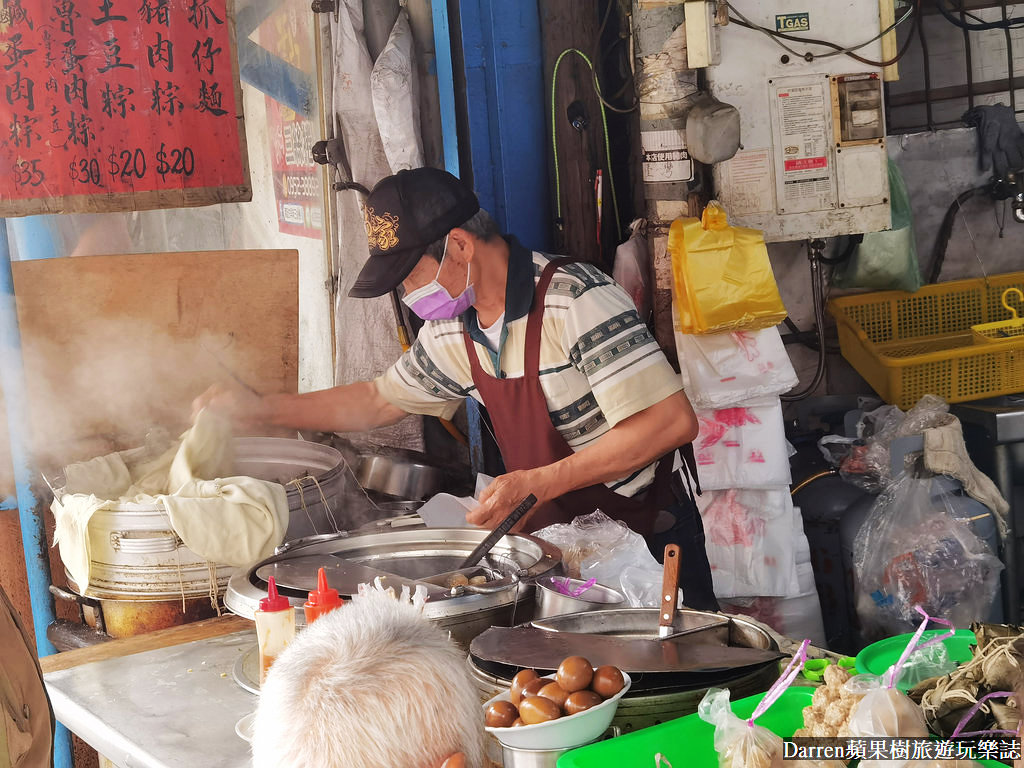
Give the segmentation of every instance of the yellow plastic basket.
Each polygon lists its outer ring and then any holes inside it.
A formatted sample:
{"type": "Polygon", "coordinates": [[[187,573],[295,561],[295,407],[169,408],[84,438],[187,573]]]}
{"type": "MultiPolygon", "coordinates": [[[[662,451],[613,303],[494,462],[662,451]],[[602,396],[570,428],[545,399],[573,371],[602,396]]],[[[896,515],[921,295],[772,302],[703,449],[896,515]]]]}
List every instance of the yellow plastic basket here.
{"type": "Polygon", "coordinates": [[[1020,302],[1024,304],[1024,292],[1016,288],[1008,288],[1002,293],[1001,304],[1011,313],[1011,319],[977,325],[972,326],[973,339],[974,343],[986,344],[993,343],[1004,343],[1024,335],[1024,320],[1019,317],[1017,310],[1008,303],[1008,295],[1016,294],[1020,302]]]}
{"type": "Polygon", "coordinates": [[[831,300],[828,308],[837,323],[842,354],[882,398],[907,410],[926,394],[937,394],[952,403],[1024,391],[1024,336],[1006,339],[997,344],[975,344],[972,326],[1007,320],[1007,313],[1002,304],[1002,295],[1008,288],[1024,289],[1024,271],[981,278],[929,285],[914,293],[891,291],[848,296],[831,300]]]}

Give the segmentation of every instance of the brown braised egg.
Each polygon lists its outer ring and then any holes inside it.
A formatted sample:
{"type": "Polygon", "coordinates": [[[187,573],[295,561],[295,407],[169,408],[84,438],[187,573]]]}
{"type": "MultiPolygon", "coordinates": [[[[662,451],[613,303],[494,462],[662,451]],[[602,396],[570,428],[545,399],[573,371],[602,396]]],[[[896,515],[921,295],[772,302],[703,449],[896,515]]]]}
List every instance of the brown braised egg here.
{"type": "Polygon", "coordinates": [[[562,688],[557,682],[549,682],[539,690],[538,695],[542,697],[547,698],[553,701],[561,708],[563,708],[569,693],[562,688]]]}
{"type": "Polygon", "coordinates": [[[513,677],[510,689],[510,700],[514,705],[518,705],[520,701],[523,689],[531,681],[538,679],[538,675],[536,671],[532,669],[522,669],[513,677]]]}
{"type": "Polygon", "coordinates": [[[486,710],[485,719],[486,726],[491,727],[511,727],[518,718],[519,713],[515,705],[507,701],[500,700],[491,703],[486,710]]]}
{"type": "Polygon", "coordinates": [[[591,708],[602,703],[602,698],[596,692],[589,690],[583,690],[572,693],[568,696],[563,706],[567,715],[573,715],[591,708]]]}
{"type": "Polygon", "coordinates": [[[525,724],[521,718],[517,718],[512,724],[512,727],[520,727],[525,725],[525,724]]]}
{"type": "Polygon", "coordinates": [[[538,678],[531,680],[524,685],[521,691],[520,698],[524,699],[530,696],[535,696],[539,694],[540,689],[552,681],[550,678],[538,678]]]}
{"type": "Polygon", "coordinates": [[[561,708],[553,701],[547,698],[539,696],[530,696],[522,700],[519,709],[520,717],[526,725],[531,725],[545,722],[559,718],[562,713],[561,708]]]}
{"type": "Polygon", "coordinates": [[[590,662],[582,656],[573,656],[565,659],[560,665],[556,674],[556,679],[558,683],[566,692],[571,693],[585,689],[590,686],[594,672],[590,662]]]}
{"type": "Polygon", "coordinates": [[[601,666],[594,671],[593,678],[590,684],[590,688],[601,697],[605,699],[612,697],[616,694],[624,687],[625,681],[621,672],[617,667],[611,666],[601,666]]]}

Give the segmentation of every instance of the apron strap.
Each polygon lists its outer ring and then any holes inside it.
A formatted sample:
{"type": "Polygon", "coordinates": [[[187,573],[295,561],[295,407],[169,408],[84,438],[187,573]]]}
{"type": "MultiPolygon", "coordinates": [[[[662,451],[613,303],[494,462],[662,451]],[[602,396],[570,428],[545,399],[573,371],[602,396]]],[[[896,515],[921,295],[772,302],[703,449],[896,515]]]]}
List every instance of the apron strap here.
{"type": "Polygon", "coordinates": [[[555,271],[563,266],[580,260],[564,257],[550,260],[543,270],[537,283],[533,302],[528,316],[525,341],[524,376],[529,377],[539,377],[539,366],[542,327],[546,293],[555,271]]]}

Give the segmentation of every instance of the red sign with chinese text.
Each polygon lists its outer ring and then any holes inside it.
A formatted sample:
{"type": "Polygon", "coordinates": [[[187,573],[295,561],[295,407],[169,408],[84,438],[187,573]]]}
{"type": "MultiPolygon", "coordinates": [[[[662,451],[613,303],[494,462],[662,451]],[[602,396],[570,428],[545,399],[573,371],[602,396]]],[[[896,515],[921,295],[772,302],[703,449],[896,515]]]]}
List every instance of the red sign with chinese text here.
{"type": "Polygon", "coordinates": [[[823,157],[815,157],[813,158],[800,158],[785,161],[784,165],[785,171],[789,172],[793,171],[810,170],[827,167],[827,158],[823,157]]]}
{"type": "Polygon", "coordinates": [[[127,210],[251,199],[231,18],[227,0],[0,0],[0,215],[86,210],[127,210]]]}

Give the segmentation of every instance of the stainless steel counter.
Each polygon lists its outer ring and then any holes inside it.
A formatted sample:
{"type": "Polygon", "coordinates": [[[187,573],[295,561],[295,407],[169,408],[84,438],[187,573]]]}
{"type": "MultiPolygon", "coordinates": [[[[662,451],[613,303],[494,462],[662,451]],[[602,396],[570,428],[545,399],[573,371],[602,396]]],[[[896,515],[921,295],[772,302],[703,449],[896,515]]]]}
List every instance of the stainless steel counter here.
{"type": "Polygon", "coordinates": [[[120,768],[243,768],[249,765],[249,745],[235,733],[235,722],[255,709],[257,698],[239,687],[232,677],[232,668],[239,656],[255,644],[255,632],[247,631],[82,665],[45,674],[45,681],[57,719],[120,768]]]}

